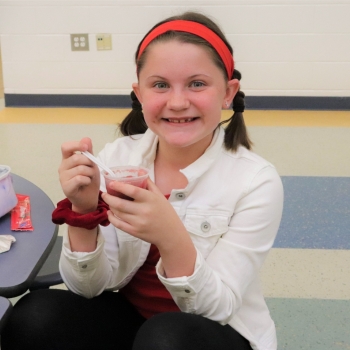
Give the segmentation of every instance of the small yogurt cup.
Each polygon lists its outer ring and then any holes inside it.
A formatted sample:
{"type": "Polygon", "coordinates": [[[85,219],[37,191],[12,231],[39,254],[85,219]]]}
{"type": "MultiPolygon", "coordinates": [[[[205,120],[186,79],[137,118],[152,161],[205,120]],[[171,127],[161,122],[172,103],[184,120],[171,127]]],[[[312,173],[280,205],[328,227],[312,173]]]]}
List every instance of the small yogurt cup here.
{"type": "Polygon", "coordinates": [[[16,205],[18,201],[17,197],[14,190],[12,181],[11,172],[11,167],[4,165],[0,165],[0,218],[6,214],[13,209],[16,205]]]}
{"type": "Polygon", "coordinates": [[[115,181],[133,185],[142,188],[146,188],[147,184],[147,179],[149,175],[149,171],[147,168],[136,166],[119,166],[113,167],[111,169],[115,175],[115,177],[113,177],[107,173],[108,172],[103,171],[103,175],[105,180],[107,192],[112,195],[124,199],[133,200],[133,199],[117,191],[113,190],[110,186],[111,182],[115,181]]]}

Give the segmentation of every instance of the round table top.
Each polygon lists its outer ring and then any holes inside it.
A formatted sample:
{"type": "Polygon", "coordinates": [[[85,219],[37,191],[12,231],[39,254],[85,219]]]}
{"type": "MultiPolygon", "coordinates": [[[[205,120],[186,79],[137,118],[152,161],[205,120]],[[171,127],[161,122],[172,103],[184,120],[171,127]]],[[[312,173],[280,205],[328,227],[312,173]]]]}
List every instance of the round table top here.
{"type": "Polygon", "coordinates": [[[0,234],[10,234],[16,238],[16,242],[12,244],[11,249],[7,252],[0,254],[0,296],[4,296],[8,298],[18,296],[26,292],[48,256],[54,244],[58,231],[58,227],[51,220],[52,212],[55,208],[50,198],[37,186],[31,182],[15,174],[11,174],[16,194],[22,194],[29,195],[31,207],[31,217],[34,230],[18,232],[12,231],[10,226],[11,212],[0,218],[0,234]]]}

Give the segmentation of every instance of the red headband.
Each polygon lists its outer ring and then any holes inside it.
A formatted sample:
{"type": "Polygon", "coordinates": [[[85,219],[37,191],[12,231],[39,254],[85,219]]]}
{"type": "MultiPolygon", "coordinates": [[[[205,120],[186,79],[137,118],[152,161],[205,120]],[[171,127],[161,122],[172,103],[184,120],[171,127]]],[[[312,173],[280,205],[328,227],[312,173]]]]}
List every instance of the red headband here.
{"type": "Polygon", "coordinates": [[[139,59],[143,52],[150,43],[152,41],[157,37],[169,31],[178,31],[190,33],[198,36],[204,39],[211,44],[218,54],[223,62],[225,66],[229,81],[232,77],[234,68],[234,63],[232,55],[228,48],[221,38],[215,33],[206,26],[196,22],[183,20],[176,20],[164,23],[158,26],[149,33],[144,39],[140,47],[137,59],[139,59]]]}

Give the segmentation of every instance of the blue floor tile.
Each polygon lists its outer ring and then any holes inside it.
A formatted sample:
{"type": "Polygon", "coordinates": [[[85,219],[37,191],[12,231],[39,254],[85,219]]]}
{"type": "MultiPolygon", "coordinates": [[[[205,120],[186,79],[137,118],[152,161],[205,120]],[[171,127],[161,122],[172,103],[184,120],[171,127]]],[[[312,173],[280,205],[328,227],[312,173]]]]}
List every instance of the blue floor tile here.
{"type": "Polygon", "coordinates": [[[313,177],[283,176],[282,181],[284,186],[285,196],[284,209],[281,223],[274,247],[279,248],[298,248],[321,249],[350,249],[350,178],[346,177],[313,177]]]}

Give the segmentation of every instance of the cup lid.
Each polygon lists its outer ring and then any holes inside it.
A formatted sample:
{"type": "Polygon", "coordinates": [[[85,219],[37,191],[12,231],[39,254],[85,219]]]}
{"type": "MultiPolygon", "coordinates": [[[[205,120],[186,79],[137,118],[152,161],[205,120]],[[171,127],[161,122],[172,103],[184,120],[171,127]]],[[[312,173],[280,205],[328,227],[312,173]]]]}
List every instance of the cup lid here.
{"type": "Polygon", "coordinates": [[[106,178],[115,180],[118,179],[123,178],[134,173],[133,179],[135,177],[140,178],[144,177],[148,177],[149,173],[149,169],[146,168],[142,166],[137,166],[127,165],[125,166],[115,166],[110,168],[114,173],[115,171],[115,176],[113,177],[106,172],[107,171],[102,171],[102,173],[106,178]],[[143,172],[144,173],[140,174],[134,172],[141,172],[139,171],[143,172]]]}
{"type": "Polygon", "coordinates": [[[5,165],[0,165],[0,180],[1,180],[9,175],[9,174],[11,170],[11,168],[9,166],[5,165]]]}

